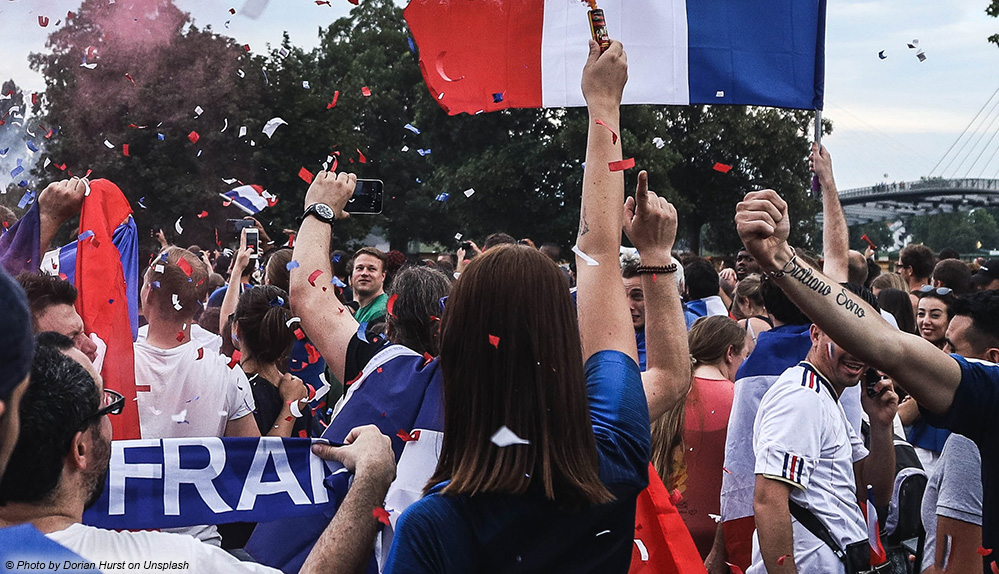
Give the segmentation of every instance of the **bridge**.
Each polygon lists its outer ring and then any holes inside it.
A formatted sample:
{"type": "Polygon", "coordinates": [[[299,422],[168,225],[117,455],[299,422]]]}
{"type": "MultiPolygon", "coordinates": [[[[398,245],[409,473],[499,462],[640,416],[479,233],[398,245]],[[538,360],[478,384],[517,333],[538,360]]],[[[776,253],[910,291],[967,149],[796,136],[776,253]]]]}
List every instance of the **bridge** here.
{"type": "Polygon", "coordinates": [[[888,220],[908,219],[912,216],[967,211],[980,207],[999,206],[999,179],[955,179],[930,178],[912,182],[883,183],[868,187],[840,191],[839,196],[849,225],[888,220]]]}

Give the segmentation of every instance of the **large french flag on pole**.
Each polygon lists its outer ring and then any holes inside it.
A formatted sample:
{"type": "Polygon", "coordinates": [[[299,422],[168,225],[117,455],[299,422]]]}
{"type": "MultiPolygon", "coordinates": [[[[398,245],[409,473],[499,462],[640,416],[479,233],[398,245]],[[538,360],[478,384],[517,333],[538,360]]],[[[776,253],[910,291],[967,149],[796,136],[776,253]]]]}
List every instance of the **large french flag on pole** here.
{"type": "Polygon", "coordinates": [[[241,209],[250,215],[255,215],[265,208],[277,204],[278,198],[268,192],[260,185],[251,184],[238,187],[219,195],[235,206],[241,209]]]}
{"type": "MultiPolygon", "coordinates": [[[[629,79],[622,102],[626,104],[740,104],[802,109],[823,108],[825,0],[600,0],[611,37],[622,41],[629,56],[629,79]]],[[[430,91],[449,115],[514,108],[585,106],[580,87],[581,71],[588,55],[589,21],[586,4],[577,0],[503,0],[471,1],[411,0],[404,13],[420,52],[420,67],[430,91]]]]}

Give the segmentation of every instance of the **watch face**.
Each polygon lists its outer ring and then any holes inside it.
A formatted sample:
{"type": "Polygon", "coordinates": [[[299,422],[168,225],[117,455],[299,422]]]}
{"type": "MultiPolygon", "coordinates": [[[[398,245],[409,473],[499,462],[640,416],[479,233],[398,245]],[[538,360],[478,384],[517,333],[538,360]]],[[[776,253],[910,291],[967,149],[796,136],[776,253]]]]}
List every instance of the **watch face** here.
{"type": "Polygon", "coordinates": [[[331,220],[335,218],[335,214],[333,210],[328,205],[319,203],[321,204],[315,204],[315,212],[321,217],[328,220],[331,220]]]}

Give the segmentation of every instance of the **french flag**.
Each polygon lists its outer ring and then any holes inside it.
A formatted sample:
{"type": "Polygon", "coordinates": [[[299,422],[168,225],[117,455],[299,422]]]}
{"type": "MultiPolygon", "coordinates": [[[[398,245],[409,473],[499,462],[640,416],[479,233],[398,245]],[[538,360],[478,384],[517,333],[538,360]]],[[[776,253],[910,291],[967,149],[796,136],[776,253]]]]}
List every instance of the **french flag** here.
{"type": "Polygon", "coordinates": [[[267,207],[272,206],[277,203],[278,198],[268,192],[260,185],[251,184],[241,186],[219,195],[233,205],[241,209],[250,215],[255,215],[267,207]]]}
{"type": "Polygon", "coordinates": [[[886,554],[881,542],[880,535],[880,530],[877,511],[875,507],[873,489],[871,485],[867,485],[867,497],[866,508],[862,508],[867,522],[872,567],[885,563],[887,560],[886,554]]]}
{"type": "MultiPolygon", "coordinates": [[[[802,109],[823,108],[825,0],[600,0],[610,36],[622,42],[628,54],[629,80],[622,99],[624,104],[740,104],[802,109]]],[[[430,92],[450,115],[513,108],[585,106],[580,86],[582,68],[587,58],[590,33],[587,5],[577,0],[504,0],[448,2],[437,0],[411,0],[404,13],[419,50],[420,66],[430,92]]]]}

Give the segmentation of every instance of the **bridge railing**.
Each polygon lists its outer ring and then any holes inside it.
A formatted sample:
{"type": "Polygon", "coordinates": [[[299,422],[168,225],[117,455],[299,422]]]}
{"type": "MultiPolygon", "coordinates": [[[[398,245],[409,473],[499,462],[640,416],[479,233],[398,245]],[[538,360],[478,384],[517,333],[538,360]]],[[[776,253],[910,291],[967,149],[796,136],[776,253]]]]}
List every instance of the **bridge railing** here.
{"type": "Polygon", "coordinates": [[[839,193],[841,199],[880,195],[895,192],[931,190],[966,189],[999,191],[999,179],[981,179],[970,178],[966,179],[932,179],[909,182],[898,182],[882,183],[867,187],[844,190],[839,193]]]}

